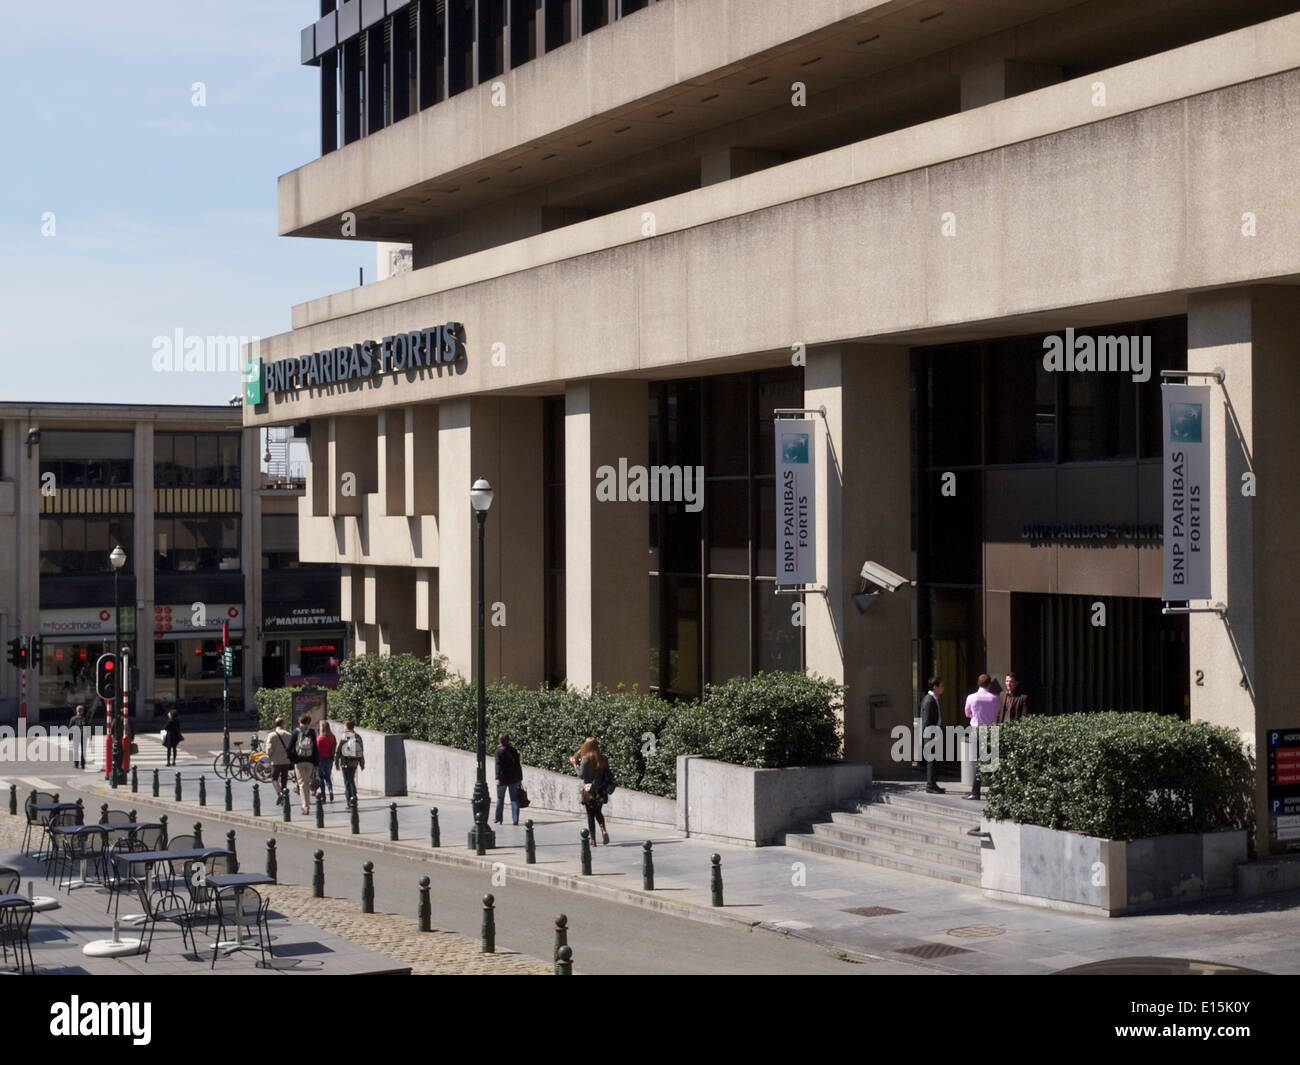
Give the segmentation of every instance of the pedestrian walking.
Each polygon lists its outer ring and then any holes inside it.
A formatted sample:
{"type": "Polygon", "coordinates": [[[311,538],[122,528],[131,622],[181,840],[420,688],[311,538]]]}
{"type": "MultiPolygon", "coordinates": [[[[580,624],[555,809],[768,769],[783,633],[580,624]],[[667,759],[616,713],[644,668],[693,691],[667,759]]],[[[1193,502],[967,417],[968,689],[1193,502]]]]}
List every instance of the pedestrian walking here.
{"type": "Polygon", "coordinates": [[[292,737],[289,731],[284,728],[284,717],[279,716],[274,719],[274,727],[267,737],[266,752],[271,764],[272,775],[271,780],[276,793],[277,801],[283,801],[282,797],[283,791],[289,787],[289,772],[293,764],[291,755],[292,737]]]}
{"type": "Polygon", "coordinates": [[[1018,720],[1031,713],[1029,695],[1022,690],[1019,679],[1014,672],[1008,672],[1005,677],[1004,690],[998,695],[998,709],[997,720],[999,724],[1018,720]]]}
{"type": "Polygon", "coordinates": [[[601,751],[598,742],[592,737],[587,737],[575,755],[569,759],[583,782],[580,794],[580,800],[586,810],[591,845],[595,845],[595,826],[599,824],[604,842],[607,846],[610,842],[602,810],[603,805],[607,802],[614,789],[614,781],[606,758],[601,751]]]}
{"type": "Polygon", "coordinates": [[[981,673],[978,679],[976,691],[967,697],[964,713],[973,726],[969,755],[974,767],[974,779],[972,791],[962,798],[979,801],[981,797],[981,787],[978,764],[978,728],[996,723],[999,699],[990,689],[992,681],[989,675],[981,673]]]}
{"type": "Polygon", "coordinates": [[[946,790],[937,783],[937,770],[942,748],[941,711],[938,697],[943,694],[943,683],[940,678],[932,677],[928,680],[927,691],[920,702],[921,744],[922,757],[925,763],[926,783],[926,792],[934,794],[946,794],[946,790]]]}
{"type": "Polygon", "coordinates": [[[85,768],[85,727],[86,723],[85,708],[83,704],[77,704],[70,725],[72,732],[73,751],[74,755],[74,768],[85,768]]]}
{"type": "Polygon", "coordinates": [[[168,713],[162,732],[162,742],[166,752],[166,766],[176,766],[178,747],[184,738],[181,732],[177,711],[173,708],[168,713]]]}
{"type": "Polygon", "coordinates": [[[290,755],[296,772],[303,814],[309,814],[313,782],[319,761],[316,730],[311,727],[311,713],[304,713],[299,720],[298,727],[294,730],[290,755]]]}
{"type": "Polygon", "coordinates": [[[344,724],[345,731],[339,740],[337,752],[345,786],[345,802],[350,806],[356,799],[357,795],[355,777],[358,768],[365,769],[364,747],[362,737],[355,731],[356,721],[348,718],[344,724]]]}
{"type": "Polygon", "coordinates": [[[317,738],[317,750],[319,759],[317,773],[318,790],[323,803],[326,797],[326,791],[328,788],[328,801],[334,802],[332,779],[332,771],[337,741],[327,720],[322,720],[319,736],[317,738]]]}
{"type": "Polygon", "coordinates": [[[505,793],[509,792],[512,814],[512,823],[517,826],[519,822],[519,812],[518,791],[523,778],[521,762],[517,751],[511,746],[509,734],[503,732],[498,735],[498,748],[495,755],[495,772],[497,797],[494,824],[503,824],[502,819],[505,793]]]}

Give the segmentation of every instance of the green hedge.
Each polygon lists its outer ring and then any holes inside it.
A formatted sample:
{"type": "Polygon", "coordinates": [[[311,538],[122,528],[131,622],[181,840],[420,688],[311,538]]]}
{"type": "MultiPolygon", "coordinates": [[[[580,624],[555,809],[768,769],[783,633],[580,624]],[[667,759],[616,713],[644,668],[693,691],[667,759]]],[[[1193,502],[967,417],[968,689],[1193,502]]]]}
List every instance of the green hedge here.
{"type": "Polygon", "coordinates": [[[1028,717],[999,727],[997,768],[981,777],[989,782],[985,816],[1116,840],[1241,828],[1253,831],[1253,767],[1236,730],[1154,714],[1110,712],[1028,717]]]}
{"type": "MultiPolygon", "coordinates": [[[[841,730],[837,714],[845,690],[833,682],[799,673],[762,673],[706,688],[702,701],[670,701],[636,690],[527,689],[508,683],[492,683],[486,689],[486,723],[491,749],[498,731],[508,731],[525,764],[558,772],[572,772],[568,760],[587,735],[598,737],[621,787],[674,798],[678,754],[694,754],[760,769],[825,763],[839,758],[841,730]]],[[[363,727],[466,750],[475,748],[476,692],[474,686],[449,677],[445,661],[412,656],[382,657],[369,655],[342,662],[338,692],[330,694],[330,715],[339,719],[350,711],[363,727]]],[[[257,701],[263,728],[278,713],[288,714],[291,694],[286,689],[258,692],[257,701]]]]}

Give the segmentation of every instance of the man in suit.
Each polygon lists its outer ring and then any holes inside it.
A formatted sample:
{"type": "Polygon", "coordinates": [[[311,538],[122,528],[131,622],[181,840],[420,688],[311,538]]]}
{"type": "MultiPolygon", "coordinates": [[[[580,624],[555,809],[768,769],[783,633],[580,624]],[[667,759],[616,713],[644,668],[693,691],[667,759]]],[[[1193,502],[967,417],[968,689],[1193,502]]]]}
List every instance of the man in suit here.
{"type": "Polygon", "coordinates": [[[1015,673],[1010,672],[1005,675],[1005,686],[998,698],[998,705],[997,724],[1018,720],[1031,712],[1029,706],[1029,696],[1021,688],[1018,678],[1015,673]]]}
{"type": "Polygon", "coordinates": [[[941,730],[941,719],[940,706],[938,697],[943,693],[943,684],[940,678],[932,677],[928,680],[927,691],[920,702],[919,713],[921,723],[922,757],[926,764],[926,793],[945,794],[945,790],[937,784],[937,767],[942,746],[941,733],[932,730],[941,730]]]}

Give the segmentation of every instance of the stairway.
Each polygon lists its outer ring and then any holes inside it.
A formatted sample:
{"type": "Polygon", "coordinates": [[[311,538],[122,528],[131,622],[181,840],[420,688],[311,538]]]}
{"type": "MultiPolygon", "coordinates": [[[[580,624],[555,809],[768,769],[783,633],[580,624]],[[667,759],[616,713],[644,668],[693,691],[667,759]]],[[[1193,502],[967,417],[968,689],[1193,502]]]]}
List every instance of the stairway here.
{"type": "Polygon", "coordinates": [[[968,829],[979,827],[982,804],[961,799],[957,789],[950,787],[947,795],[929,795],[920,784],[879,783],[847,810],[830,812],[830,820],[814,824],[811,833],[787,833],[786,845],[799,850],[858,861],[969,886],[980,886],[980,839],[967,834],[968,829]]]}

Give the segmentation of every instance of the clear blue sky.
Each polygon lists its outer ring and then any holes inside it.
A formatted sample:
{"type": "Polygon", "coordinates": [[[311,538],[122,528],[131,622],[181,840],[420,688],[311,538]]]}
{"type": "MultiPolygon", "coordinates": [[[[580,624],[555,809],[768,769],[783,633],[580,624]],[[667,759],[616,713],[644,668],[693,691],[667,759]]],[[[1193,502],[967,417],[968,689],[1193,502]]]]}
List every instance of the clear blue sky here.
{"type": "Polygon", "coordinates": [[[375,244],[279,237],[276,233],[276,178],[319,156],[317,69],[299,65],[299,32],[320,10],[314,0],[68,0],[4,5],[5,50],[0,79],[0,401],[222,403],[241,389],[238,374],[154,372],[154,338],[161,336],[268,336],[289,330],[291,305],[356,285],[359,265],[374,279],[375,244]],[[206,107],[192,106],[194,82],[206,87],[206,107]],[[54,214],[55,236],[42,236],[43,215],[54,214]]]}

